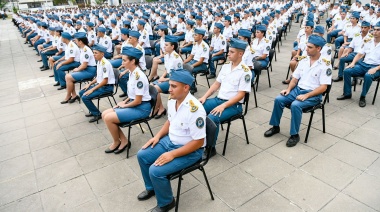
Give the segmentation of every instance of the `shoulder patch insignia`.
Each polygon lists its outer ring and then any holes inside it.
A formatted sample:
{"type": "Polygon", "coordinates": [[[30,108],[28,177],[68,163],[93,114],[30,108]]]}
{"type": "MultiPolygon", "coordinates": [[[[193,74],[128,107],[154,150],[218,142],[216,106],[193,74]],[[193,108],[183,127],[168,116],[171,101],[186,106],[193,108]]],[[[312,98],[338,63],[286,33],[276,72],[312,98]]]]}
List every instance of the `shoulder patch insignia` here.
{"type": "Polygon", "coordinates": [[[249,70],[249,69],[246,65],[242,64],[242,69],[243,67],[244,72],[248,72],[249,70]]]}
{"type": "Polygon", "coordinates": [[[246,83],[250,82],[251,78],[249,74],[246,74],[245,77],[245,81],[246,83]]]}
{"type": "Polygon", "coordinates": [[[196,112],[198,110],[198,106],[195,105],[193,101],[194,100],[189,100],[190,107],[190,111],[192,112],[196,112]]]}
{"type": "Polygon", "coordinates": [[[105,67],[103,67],[103,72],[106,73],[106,71],[107,71],[105,67]]]}
{"type": "Polygon", "coordinates": [[[329,67],[326,71],[326,75],[329,76],[331,76],[332,72],[332,71],[329,67]]]}
{"type": "Polygon", "coordinates": [[[202,117],[198,117],[196,120],[196,126],[200,129],[202,129],[204,126],[204,119],[202,117]]]}
{"type": "Polygon", "coordinates": [[[142,81],[138,81],[137,86],[137,88],[141,89],[142,87],[143,89],[143,85],[142,81]]]}

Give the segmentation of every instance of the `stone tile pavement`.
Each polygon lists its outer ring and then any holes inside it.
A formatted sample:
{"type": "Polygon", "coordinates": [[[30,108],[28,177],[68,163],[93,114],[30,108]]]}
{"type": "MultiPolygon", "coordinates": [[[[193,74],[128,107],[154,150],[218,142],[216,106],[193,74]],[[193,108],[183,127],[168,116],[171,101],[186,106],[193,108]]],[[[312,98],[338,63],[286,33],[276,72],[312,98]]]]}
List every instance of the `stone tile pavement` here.
{"type": "MultiPolygon", "coordinates": [[[[258,107],[254,108],[254,101],[251,97],[247,120],[250,144],[246,144],[242,126],[238,120],[232,124],[226,156],[216,155],[205,168],[216,200],[211,202],[203,177],[199,171],[184,177],[180,207],[182,211],[380,211],[380,142],[377,134],[380,124],[380,100],[363,108],[358,107],[360,87],[353,95],[353,99],[339,102],[334,99],[342,93],[342,83],[335,83],[332,89],[330,101],[326,106],[327,132],[323,135],[320,110],[315,116],[308,143],[299,143],[295,148],[286,148],[285,143],[288,136],[290,117],[289,110],[285,111],[280,134],[270,138],[264,138],[262,133],[267,129],[274,98],[285,86],[280,83],[285,77],[292,44],[298,30],[295,23],[291,31],[281,47],[271,73],[272,88],[268,87],[266,72],[261,77],[258,94],[258,107]]],[[[144,188],[135,153],[150,137],[148,133],[142,134],[138,128],[133,128],[131,156],[128,160],[123,155],[106,155],[103,151],[111,142],[110,136],[103,122],[91,125],[84,116],[87,111],[83,104],[61,105],[60,101],[65,97],[64,91],[58,91],[52,85],[51,71],[40,72],[35,51],[23,44],[23,40],[13,25],[8,21],[1,21],[0,28],[0,166],[0,211],[148,211],[156,205],[155,198],[145,202],[138,202],[136,197],[144,188]]],[[[198,97],[206,91],[206,83],[203,77],[199,77],[198,97]]],[[[303,118],[300,136],[304,139],[309,116],[307,113],[303,118]]],[[[150,121],[155,133],[163,125],[164,119],[150,121]]],[[[221,154],[225,131],[221,131],[216,150],[221,154]]],[[[101,100],[101,110],[111,107],[106,100],[101,100]]],[[[176,191],[177,181],[173,181],[173,190],[176,191]]],[[[374,87],[367,97],[372,98],[374,87]]]]}

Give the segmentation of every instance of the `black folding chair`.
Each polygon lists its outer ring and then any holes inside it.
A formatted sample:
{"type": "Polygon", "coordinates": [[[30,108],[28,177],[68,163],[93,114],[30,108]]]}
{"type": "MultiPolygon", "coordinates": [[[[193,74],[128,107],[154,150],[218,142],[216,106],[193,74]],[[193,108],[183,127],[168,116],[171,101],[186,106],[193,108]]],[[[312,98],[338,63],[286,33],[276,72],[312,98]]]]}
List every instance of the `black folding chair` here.
{"type": "Polygon", "coordinates": [[[223,131],[223,124],[227,124],[227,130],[225,138],[224,146],[222,155],[224,156],[226,150],[228,138],[231,122],[236,120],[241,119],[243,123],[244,130],[247,144],[249,144],[248,134],[247,131],[246,127],[245,118],[244,118],[247,113],[248,109],[249,98],[249,94],[248,91],[245,95],[243,105],[245,105],[245,107],[243,109],[242,113],[236,115],[225,121],[221,122],[221,127],[223,131]]]}
{"type": "Polygon", "coordinates": [[[276,54],[277,56],[276,50],[276,46],[278,41],[276,36],[276,39],[273,41],[272,42],[271,50],[272,48],[274,51],[275,62],[276,60],[277,62],[277,58],[276,54]]]}
{"type": "MultiPolygon", "coordinates": [[[[152,137],[154,136],[150,126],[149,123],[150,120],[156,115],[155,111],[155,107],[157,99],[158,92],[154,86],[153,85],[149,85],[149,93],[151,97],[150,103],[151,105],[151,113],[148,117],[140,119],[133,120],[129,122],[121,123],[117,124],[122,128],[128,127],[128,140],[130,143],[130,131],[132,126],[138,124],[143,134],[144,134],[144,132],[141,126],[141,123],[145,123],[147,125],[152,137]]],[[[126,158],[129,158],[129,151],[127,151],[127,155],[126,158]]]]}
{"type": "MultiPolygon", "coordinates": [[[[325,103],[329,101],[329,95],[331,88],[332,84],[330,85],[328,85],[326,91],[322,94],[324,97],[322,101],[316,105],[308,108],[304,108],[302,112],[305,113],[311,113],[308,125],[305,139],[304,143],[307,143],[308,138],[312,122],[313,117],[315,112],[315,110],[320,109],[322,110],[322,119],[323,129],[323,133],[325,133],[325,103]]],[[[285,106],[290,109],[291,104],[287,105],[285,106]]]]}
{"type": "Polygon", "coordinates": [[[147,70],[149,70],[149,73],[147,75],[148,77],[151,73],[151,71],[153,63],[153,58],[155,58],[151,55],[145,55],[146,69],[147,70]]]}
{"type": "Polygon", "coordinates": [[[211,151],[215,137],[216,127],[215,123],[210,119],[206,116],[206,139],[207,143],[205,149],[207,157],[204,159],[200,159],[199,161],[192,165],[175,173],[173,173],[167,176],[168,180],[173,180],[178,178],[178,184],[177,195],[175,211],[177,212],[178,210],[180,197],[181,185],[183,179],[182,177],[187,174],[190,173],[195,170],[199,170],[202,171],[204,177],[210,194],[212,200],[214,200],[213,194],[206,175],[204,167],[207,164],[210,157],[211,151]]]}
{"type": "Polygon", "coordinates": [[[262,70],[267,70],[267,74],[268,78],[269,87],[271,87],[270,77],[269,70],[272,70],[272,62],[275,51],[276,50],[271,49],[269,52],[269,61],[267,67],[263,67],[256,76],[255,85],[256,83],[256,92],[258,89],[258,87],[260,76],[262,72],[262,70]]]}
{"type": "MultiPolygon", "coordinates": [[[[115,87],[116,87],[114,92],[112,93],[108,93],[102,94],[98,96],[93,98],[92,100],[97,100],[97,107],[99,111],[99,107],[100,99],[105,98],[107,98],[108,99],[111,106],[112,107],[113,107],[112,103],[110,99],[110,97],[112,97],[116,106],[117,103],[114,97],[114,94],[115,96],[118,90],[119,82],[119,77],[120,73],[118,69],[114,68],[113,71],[114,71],[115,81],[115,87]]],[[[97,123],[98,125],[98,121],[97,119],[97,123]]]]}
{"type": "Polygon", "coordinates": [[[183,64],[183,68],[186,70],[187,70],[193,75],[195,79],[195,83],[197,84],[197,75],[200,74],[204,73],[205,75],[208,86],[210,89],[210,85],[208,77],[207,79],[208,72],[208,68],[205,70],[199,71],[196,73],[193,72],[193,67],[189,64],[185,63],[187,64],[183,64]]]}

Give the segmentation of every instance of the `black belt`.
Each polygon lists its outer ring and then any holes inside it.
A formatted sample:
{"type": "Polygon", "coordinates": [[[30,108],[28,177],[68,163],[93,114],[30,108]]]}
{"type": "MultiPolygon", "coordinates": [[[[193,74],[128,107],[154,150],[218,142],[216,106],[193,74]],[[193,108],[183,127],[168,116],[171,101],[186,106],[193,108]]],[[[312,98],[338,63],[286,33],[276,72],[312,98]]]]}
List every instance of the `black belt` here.
{"type": "Polygon", "coordinates": [[[217,96],[218,99],[223,101],[227,101],[229,100],[222,99],[218,97],[217,96]]]}
{"type": "Polygon", "coordinates": [[[114,84],[105,84],[107,85],[103,85],[106,86],[114,86],[114,84]]]}

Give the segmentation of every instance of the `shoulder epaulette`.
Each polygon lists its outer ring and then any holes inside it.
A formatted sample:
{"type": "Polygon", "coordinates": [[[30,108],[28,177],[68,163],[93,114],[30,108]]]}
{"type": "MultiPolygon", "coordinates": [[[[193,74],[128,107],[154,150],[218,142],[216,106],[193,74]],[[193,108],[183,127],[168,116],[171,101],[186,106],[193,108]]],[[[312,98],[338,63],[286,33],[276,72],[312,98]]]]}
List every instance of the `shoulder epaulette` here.
{"type": "Polygon", "coordinates": [[[198,110],[198,106],[195,105],[193,101],[194,100],[189,100],[190,107],[190,111],[192,112],[196,112],[198,110]]]}
{"type": "Polygon", "coordinates": [[[305,56],[299,56],[298,59],[298,61],[300,61],[304,59],[305,58],[307,57],[305,56]]]}
{"type": "Polygon", "coordinates": [[[328,67],[331,63],[331,61],[324,58],[322,60],[328,67]]]}
{"type": "Polygon", "coordinates": [[[249,72],[249,69],[246,65],[242,64],[242,69],[243,67],[244,72],[249,72]]]}

